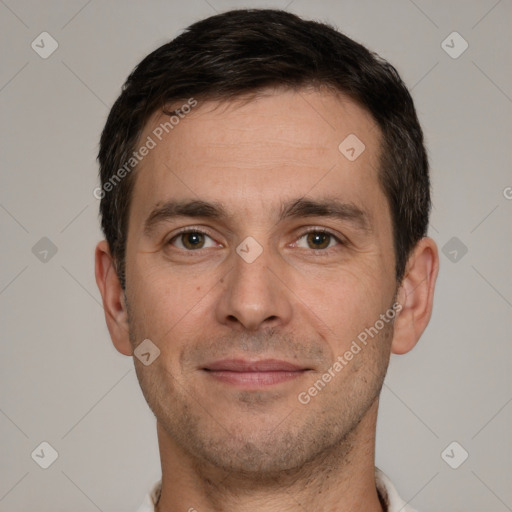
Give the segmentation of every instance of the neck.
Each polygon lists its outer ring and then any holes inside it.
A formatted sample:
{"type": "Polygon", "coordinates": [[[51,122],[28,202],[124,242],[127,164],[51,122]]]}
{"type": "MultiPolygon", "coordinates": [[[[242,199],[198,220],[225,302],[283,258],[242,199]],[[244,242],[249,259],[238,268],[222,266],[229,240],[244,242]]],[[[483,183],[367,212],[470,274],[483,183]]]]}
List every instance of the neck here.
{"type": "Polygon", "coordinates": [[[160,512],[174,512],[178,510],[206,512],[274,512],[301,512],[306,509],[321,512],[353,512],[363,510],[370,512],[383,512],[376,488],[374,471],[375,433],[378,401],[376,401],[359,424],[341,443],[326,450],[299,468],[276,474],[262,474],[231,472],[220,469],[203,460],[196,459],[182,449],[158,423],[158,432],[162,469],[162,492],[156,510],[160,512]]]}

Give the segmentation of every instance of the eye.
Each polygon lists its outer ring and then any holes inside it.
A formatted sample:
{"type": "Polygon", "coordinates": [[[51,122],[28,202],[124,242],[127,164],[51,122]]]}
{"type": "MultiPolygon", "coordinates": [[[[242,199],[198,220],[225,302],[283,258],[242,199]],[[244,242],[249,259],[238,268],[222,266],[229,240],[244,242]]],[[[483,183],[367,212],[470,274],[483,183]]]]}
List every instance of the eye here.
{"type": "Polygon", "coordinates": [[[296,243],[297,247],[316,250],[324,250],[329,249],[334,246],[342,243],[340,239],[331,233],[325,230],[316,229],[307,232],[300,236],[296,243]]]}
{"type": "Polygon", "coordinates": [[[212,238],[204,232],[196,229],[190,229],[182,231],[170,239],[168,243],[180,249],[190,251],[211,247],[215,247],[216,245],[212,238]],[[208,238],[211,242],[208,246],[208,238]]]}

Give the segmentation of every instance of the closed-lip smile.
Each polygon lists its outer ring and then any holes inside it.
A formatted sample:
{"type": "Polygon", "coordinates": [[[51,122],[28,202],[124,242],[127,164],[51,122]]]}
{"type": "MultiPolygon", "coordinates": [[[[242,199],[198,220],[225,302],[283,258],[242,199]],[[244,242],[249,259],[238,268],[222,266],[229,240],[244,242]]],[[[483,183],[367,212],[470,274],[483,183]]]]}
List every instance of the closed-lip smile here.
{"type": "Polygon", "coordinates": [[[228,384],[235,385],[245,388],[259,388],[292,380],[305,374],[310,369],[286,361],[275,359],[256,360],[238,359],[223,359],[206,364],[203,369],[207,374],[217,380],[228,384]]]}

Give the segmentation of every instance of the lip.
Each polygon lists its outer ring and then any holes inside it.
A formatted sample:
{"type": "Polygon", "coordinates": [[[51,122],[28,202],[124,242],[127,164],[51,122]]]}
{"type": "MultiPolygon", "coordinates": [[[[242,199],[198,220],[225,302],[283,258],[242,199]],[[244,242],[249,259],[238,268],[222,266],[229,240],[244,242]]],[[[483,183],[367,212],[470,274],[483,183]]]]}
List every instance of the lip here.
{"type": "Polygon", "coordinates": [[[283,360],[271,359],[253,361],[241,359],[224,359],[207,364],[203,369],[208,375],[222,382],[244,388],[257,388],[269,386],[292,380],[304,375],[309,369],[283,360]]]}
{"type": "Polygon", "coordinates": [[[212,371],[250,372],[263,372],[282,371],[289,372],[305,370],[308,369],[282,360],[273,359],[257,360],[250,361],[242,359],[225,359],[206,364],[204,369],[212,371]]]}

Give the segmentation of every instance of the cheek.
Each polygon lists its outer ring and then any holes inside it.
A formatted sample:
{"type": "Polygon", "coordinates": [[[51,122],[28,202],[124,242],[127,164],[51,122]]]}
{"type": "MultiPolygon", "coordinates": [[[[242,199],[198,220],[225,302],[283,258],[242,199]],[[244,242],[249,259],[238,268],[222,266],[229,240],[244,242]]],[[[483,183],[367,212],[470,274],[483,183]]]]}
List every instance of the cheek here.
{"type": "Polygon", "coordinates": [[[173,338],[173,346],[178,341],[187,336],[183,333],[191,323],[197,325],[197,315],[204,315],[204,303],[208,301],[208,291],[213,292],[215,281],[207,280],[205,275],[195,275],[184,269],[180,272],[171,269],[169,264],[159,262],[155,263],[152,257],[143,255],[131,266],[129,278],[130,288],[130,296],[138,331],[144,336],[160,341],[160,345],[167,346],[169,338],[173,338]]]}
{"type": "Polygon", "coordinates": [[[389,305],[388,300],[387,286],[380,277],[374,266],[370,264],[351,269],[339,269],[335,272],[328,275],[319,276],[303,284],[303,294],[309,298],[306,303],[314,314],[312,318],[317,318],[317,322],[323,322],[327,325],[332,348],[336,354],[343,353],[360,332],[374,324],[389,305]]]}

